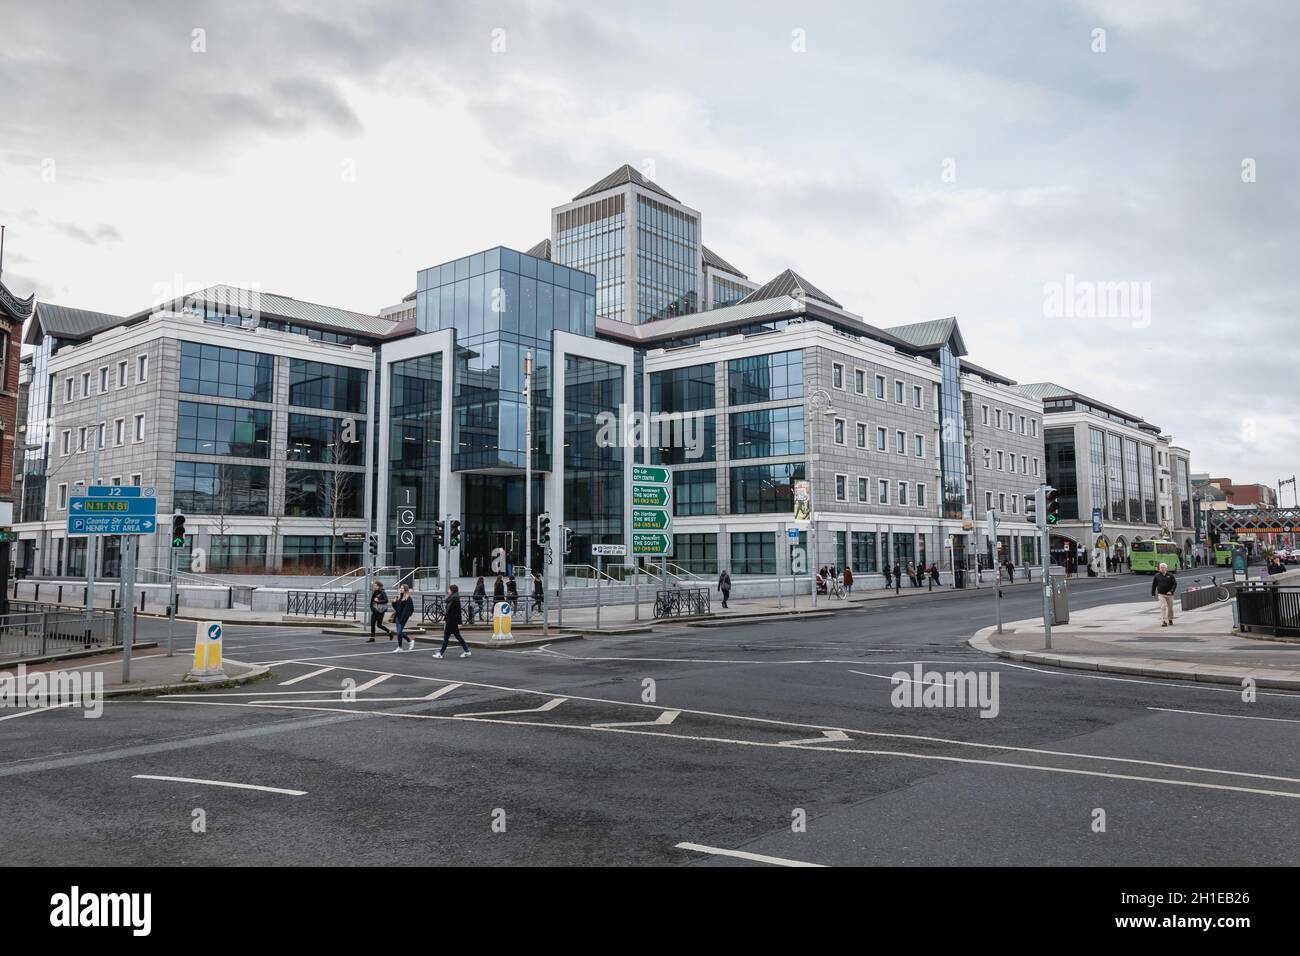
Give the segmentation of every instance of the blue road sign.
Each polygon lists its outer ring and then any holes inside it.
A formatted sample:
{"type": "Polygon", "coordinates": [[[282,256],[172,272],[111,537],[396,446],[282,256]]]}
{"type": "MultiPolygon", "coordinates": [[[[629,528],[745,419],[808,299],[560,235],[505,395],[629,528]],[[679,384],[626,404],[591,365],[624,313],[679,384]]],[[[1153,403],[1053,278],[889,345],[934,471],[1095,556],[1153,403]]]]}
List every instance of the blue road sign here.
{"type": "Polygon", "coordinates": [[[91,497],[115,497],[132,498],[141,497],[142,488],[134,486],[91,486],[87,489],[86,496],[91,497]]]}
{"type": "Polygon", "coordinates": [[[156,519],[152,516],[130,515],[126,514],[110,515],[87,515],[69,514],[67,521],[67,533],[74,536],[83,535],[129,535],[152,534],[156,532],[156,519]]]}
{"type": "Polygon", "coordinates": [[[75,496],[69,500],[69,514],[85,516],[106,516],[110,515],[131,516],[157,516],[157,499],[142,497],[117,497],[75,496]]]}

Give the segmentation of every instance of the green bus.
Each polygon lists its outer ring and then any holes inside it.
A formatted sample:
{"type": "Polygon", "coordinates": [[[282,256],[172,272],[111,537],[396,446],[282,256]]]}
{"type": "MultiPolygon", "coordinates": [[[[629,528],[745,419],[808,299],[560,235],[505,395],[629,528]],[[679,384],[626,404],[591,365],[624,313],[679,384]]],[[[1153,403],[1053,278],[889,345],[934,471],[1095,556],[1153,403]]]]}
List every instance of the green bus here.
{"type": "Polygon", "coordinates": [[[1171,572],[1178,571],[1182,568],[1181,554],[1176,543],[1168,539],[1155,539],[1135,542],[1130,545],[1129,551],[1130,571],[1134,573],[1146,573],[1153,574],[1158,572],[1160,563],[1166,563],[1171,572]]]}
{"type": "Polygon", "coordinates": [[[1230,541],[1224,541],[1215,545],[1214,556],[1214,562],[1216,566],[1228,567],[1232,566],[1233,549],[1236,542],[1230,541]]]}

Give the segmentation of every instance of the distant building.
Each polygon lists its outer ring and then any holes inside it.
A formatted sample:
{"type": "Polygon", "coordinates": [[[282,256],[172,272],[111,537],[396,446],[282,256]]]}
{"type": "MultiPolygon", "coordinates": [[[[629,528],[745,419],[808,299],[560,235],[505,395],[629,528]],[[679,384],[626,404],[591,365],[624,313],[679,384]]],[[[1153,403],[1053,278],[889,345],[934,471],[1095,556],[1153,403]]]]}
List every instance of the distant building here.
{"type": "Polygon", "coordinates": [[[1267,508],[1277,507],[1277,490],[1268,484],[1237,484],[1228,478],[1208,478],[1207,484],[1220,490],[1229,504],[1267,508]]]}

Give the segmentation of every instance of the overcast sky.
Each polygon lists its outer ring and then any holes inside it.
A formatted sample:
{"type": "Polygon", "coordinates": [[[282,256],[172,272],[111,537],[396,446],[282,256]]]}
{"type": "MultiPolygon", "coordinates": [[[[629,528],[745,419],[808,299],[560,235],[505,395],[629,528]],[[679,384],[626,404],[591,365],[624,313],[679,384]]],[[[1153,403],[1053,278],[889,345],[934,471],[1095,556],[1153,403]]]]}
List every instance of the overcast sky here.
{"type": "Polygon", "coordinates": [[[790,266],[873,324],[888,326],[955,314],[974,361],[1023,382],[1052,380],[1149,419],[1192,450],[1193,469],[1269,484],[1300,469],[1300,328],[1296,317],[1300,170],[1300,4],[1142,0],[1047,2],[558,3],[86,2],[0,0],[0,221],[8,225],[3,281],[15,292],[71,306],[124,314],[183,290],[222,281],[371,313],[412,291],[417,269],[500,243],[523,250],[548,235],[548,212],[624,162],[652,171],[659,184],[702,213],[703,241],[760,283],[790,266]]]}

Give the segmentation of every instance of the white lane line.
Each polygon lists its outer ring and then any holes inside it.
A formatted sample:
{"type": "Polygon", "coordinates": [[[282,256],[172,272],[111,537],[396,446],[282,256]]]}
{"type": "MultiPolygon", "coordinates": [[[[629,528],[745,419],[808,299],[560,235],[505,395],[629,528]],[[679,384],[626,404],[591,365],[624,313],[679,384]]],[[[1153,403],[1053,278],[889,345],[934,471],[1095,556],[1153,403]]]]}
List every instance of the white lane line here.
{"type": "MultiPolygon", "coordinates": [[[[1050,676],[1079,678],[1139,684],[1176,689],[1184,689],[1240,695],[1240,689],[1227,686],[1215,686],[1206,683],[1186,680],[1154,680],[1131,677],[1107,676],[1099,674],[1086,673],[1076,668],[1054,667],[1041,668],[1002,660],[1002,666],[1026,670],[1050,676]]],[[[1292,692],[1279,692],[1257,691],[1257,696],[1265,696],[1296,700],[1300,700],[1300,694],[1292,692]]]]}
{"type": "Polygon", "coordinates": [[[277,686],[289,686],[329,672],[335,669],[333,666],[326,666],[291,679],[282,682],[277,686]]]}
{"type": "Polygon", "coordinates": [[[1148,707],[1147,710],[1192,715],[1254,720],[1275,722],[1300,723],[1300,720],[1292,719],[1217,713],[1182,710],[1170,708],[1148,707]]]}
{"type": "Polygon", "coordinates": [[[435,700],[452,691],[462,686],[462,683],[451,683],[426,695],[420,699],[427,700],[435,700]]]}
{"type": "Polygon", "coordinates": [[[136,774],[131,777],[137,779],[196,784],[251,790],[296,796],[306,795],[307,791],[279,788],[266,786],[214,780],[169,776],[136,774]]]}
{"type": "Polygon", "coordinates": [[[622,722],[606,722],[594,723],[592,727],[622,727],[645,726],[664,726],[672,724],[682,711],[675,710],[664,710],[654,721],[622,722]]]}
{"type": "MultiPolygon", "coordinates": [[[[338,707],[308,706],[295,703],[226,703],[171,697],[156,699],[158,703],[177,703],[204,706],[222,706],[313,711],[406,719],[460,721],[557,730],[574,730],[646,736],[672,740],[727,744],[763,748],[796,749],[825,753],[898,758],[1023,770],[1078,776],[1288,798],[1300,800],[1300,792],[1292,792],[1089,770],[1017,763],[1007,761],[896,751],[778,743],[709,736],[678,734],[626,728],[597,728],[589,725],[501,719],[487,720],[468,716],[420,714],[392,711],[365,711],[338,707]]],[[[1259,778],[1264,775],[1198,768],[1184,768],[1206,772],[1259,778]]],[[[1268,777],[1298,784],[1300,779],[1268,777]]],[[[1118,760],[1123,758],[1101,758],[1118,760]]]]}
{"type": "MultiPolygon", "coordinates": [[[[1007,744],[986,743],[923,735],[884,732],[845,727],[803,723],[778,719],[683,708],[678,709],[683,713],[699,716],[727,719],[751,723],[813,731],[840,730],[854,735],[931,743],[938,743],[961,747],[1132,764],[1163,768],[1300,783],[1300,779],[1271,775],[1207,768],[1131,758],[1012,746],[1007,744]]],[[[553,692],[485,683],[465,681],[465,686],[482,689],[550,697],[556,696],[553,692]]],[[[567,694],[565,698],[589,703],[606,704],[632,708],[660,710],[657,705],[567,694]]],[[[345,670],[353,670],[363,673],[386,673],[358,667],[340,667],[345,670]]],[[[406,674],[398,675],[418,680],[441,680],[445,679],[406,674]]],[[[156,702],[179,701],[178,697],[158,698],[156,702]]]]}
{"type": "Polygon", "coordinates": [[[0,721],[10,720],[50,711],[69,707],[82,705],[83,701],[71,701],[62,703],[19,712],[0,717],[0,721]]]}
{"type": "Polygon", "coordinates": [[[546,712],[555,709],[567,699],[563,697],[554,697],[537,707],[533,708],[483,712],[476,712],[454,715],[458,717],[481,717],[527,713],[546,712]]]}
{"type": "Polygon", "coordinates": [[[389,679],[394,675],[386,674],[374,678],[362,684],[358,685],[351,690],[358,692],[366,690],[376,685],[389,679]]]}
{"type": "Polygon", "coordinates": [[[848,735],[841,731],[835,730],[822,731],[822,736],[815,738],[799,739],[779,742],[781,746],[789,746],[809,744],[824,744],[828,742],[832,742],[845,741],[850,739],[848,735]]]}
{"type": "MultiPolygon", "coordinates": [[[[902,682],[923,684],[929,686],[929,682],[923,681],[918,682],[910,678],[875,674],[853,670],[848,671],[854,674],[887,680],[893,683],[902,682]]],[[[938,686],[950,687],[954,685],[947,683],[933,685],[938,686]]]]}
{"type": "Polygon", "coordinates": [[[823,864],[800,861],[735,850],[713,847],[687,842],[675,844],[676,848],[714,855],[730,857],[788,867],[813,867],[824,868],[823,864]]]}

